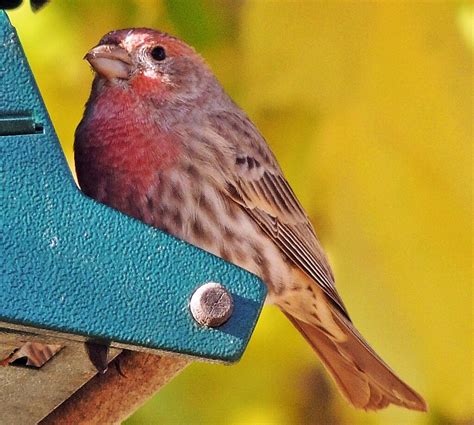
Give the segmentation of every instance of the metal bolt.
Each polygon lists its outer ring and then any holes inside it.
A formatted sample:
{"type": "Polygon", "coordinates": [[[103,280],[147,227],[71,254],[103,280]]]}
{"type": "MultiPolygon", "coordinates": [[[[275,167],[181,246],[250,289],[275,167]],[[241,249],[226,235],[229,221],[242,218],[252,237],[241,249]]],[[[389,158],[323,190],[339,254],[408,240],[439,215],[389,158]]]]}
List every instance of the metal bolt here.
{"type": "Polygon", "coordinates": [[[191,297],[190,306],[191,313],[196,321],[203,326],[216,327],[221,325],[229,319],[233,311],[233,301],[232,297],[228,292],[221,284],[213,282],[208,282],[197,289],[191,297]]]}

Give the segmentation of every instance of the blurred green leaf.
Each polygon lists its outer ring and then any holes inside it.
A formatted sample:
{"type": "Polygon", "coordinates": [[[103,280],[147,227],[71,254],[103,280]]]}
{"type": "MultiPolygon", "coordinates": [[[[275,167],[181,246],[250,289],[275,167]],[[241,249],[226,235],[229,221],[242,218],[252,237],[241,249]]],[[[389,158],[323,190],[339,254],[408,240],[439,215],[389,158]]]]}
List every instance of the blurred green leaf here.
{"type": "Polygon", "coordinates": [[[224,6],[228,6],[230,10],[235,10],[235,6],[231,4],[233,2],[223,2],[218,3],[204,0],[191,0],[187,1],[175,0],[165,0],[164,4],[171,20],[175,26],[178,34],[199,49],[206,48],[215,44],[228,36],[232,25],[229,25],[231,16],[223,12],[223,7],[219,8],[220,3],[224,6]]]}

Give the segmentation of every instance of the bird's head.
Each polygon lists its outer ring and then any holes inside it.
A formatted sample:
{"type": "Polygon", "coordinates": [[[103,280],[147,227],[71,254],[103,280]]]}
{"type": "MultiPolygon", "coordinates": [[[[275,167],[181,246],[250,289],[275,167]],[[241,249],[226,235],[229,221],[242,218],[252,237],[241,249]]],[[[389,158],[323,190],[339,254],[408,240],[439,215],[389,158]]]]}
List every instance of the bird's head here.
{"type": "Polygon", "coordinates": [[[199,55],[189,46],[180,40],[168,34],[154,30],[143,28],[136,28],[113,31],[105,35],[97,46],[93,48],[86,54],[85,58],[92,66],[102,87],[118,86],[126,89],[131,88],[139,95],[162,99],[173,97],[183,100],[193,99],[203,92],[204,86],[209,83],[210,70],[199,55]]]}

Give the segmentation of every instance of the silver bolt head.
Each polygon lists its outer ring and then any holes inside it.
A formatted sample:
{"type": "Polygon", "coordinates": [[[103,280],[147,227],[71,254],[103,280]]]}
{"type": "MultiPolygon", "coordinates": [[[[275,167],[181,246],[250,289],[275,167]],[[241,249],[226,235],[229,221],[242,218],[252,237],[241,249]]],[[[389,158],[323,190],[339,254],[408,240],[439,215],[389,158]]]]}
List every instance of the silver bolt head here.
{"type": "Polygon", "coordinates": [[[225,323],[232,315],[234,305],[232,297],[222,284],[212,282],[208,282],[197,289],[191,297],[190,308],[193,317],[200,325],[211,327],[217,327],[225,323]]]}

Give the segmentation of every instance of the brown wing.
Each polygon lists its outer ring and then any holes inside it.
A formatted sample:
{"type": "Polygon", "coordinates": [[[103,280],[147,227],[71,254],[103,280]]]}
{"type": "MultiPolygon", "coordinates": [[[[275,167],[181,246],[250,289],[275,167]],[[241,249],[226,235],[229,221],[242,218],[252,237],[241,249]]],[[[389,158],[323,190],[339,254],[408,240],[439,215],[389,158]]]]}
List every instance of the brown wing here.
{"type": "Polygon", "coordinates": [[[219,137],[230,143],[235,149],[233,153],[234,164],[226,164],[225,187],[229,196],[242,206],[293,263],[299,267],[319,285],[344,315],[349,319],[347,311],[335,287],[333,274],[307,215],[286,180],[267,144],[246,116],[228,113],[221,113],[211,118],[211,125],[219,137]],[[227,167],[233,169],[234,173],[229,175],[227,167]],[[234,131],[225,131],[230,127],[234,131]]]}

